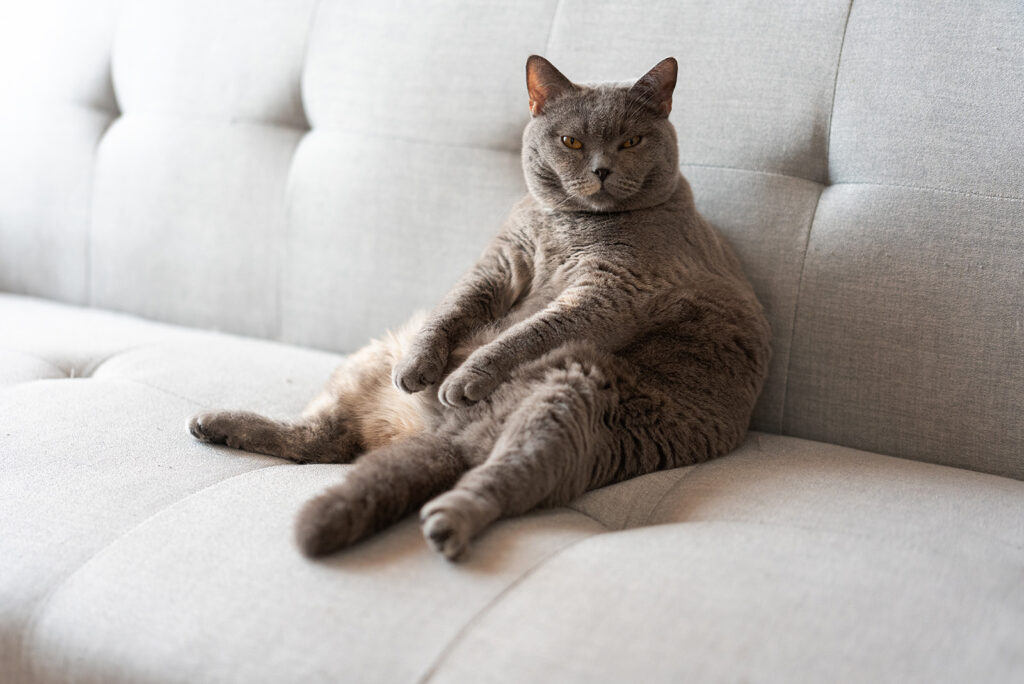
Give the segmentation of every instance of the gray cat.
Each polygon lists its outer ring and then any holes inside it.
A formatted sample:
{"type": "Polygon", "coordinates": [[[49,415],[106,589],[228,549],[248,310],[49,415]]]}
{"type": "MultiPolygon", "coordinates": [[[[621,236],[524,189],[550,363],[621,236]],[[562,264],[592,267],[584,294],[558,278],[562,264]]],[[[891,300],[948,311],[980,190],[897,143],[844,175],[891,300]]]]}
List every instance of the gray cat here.
{"type": "Polygon", "coordinates": [[[649,472],[686,465],[723,455],[741,443],[765,376],[770,353],[768,324],[731,248],[696,211],[690,187],[679,171],[676,133],[668,120],[677,73],[676,60],[664,59],[633,85],[574,85],[543,57],[531,56],[526,71],[532,117],[523,135],[522,162],[529,191],[477,263],[429,316],[418,315],[402,329],[348,357],[319,396],[295,422],[280,422],[247,412],[208,412],[194,417],[189,428],[197,439],[304,462],[356,462],[343,481],[306,504],[297,521],[298,546],[309,556],[324,555],[351,544],[396,521],[418,506],[426,542],[449,559],[458,558],[475,535],[499,518],[566,503],[586,491],[649,472]]]}

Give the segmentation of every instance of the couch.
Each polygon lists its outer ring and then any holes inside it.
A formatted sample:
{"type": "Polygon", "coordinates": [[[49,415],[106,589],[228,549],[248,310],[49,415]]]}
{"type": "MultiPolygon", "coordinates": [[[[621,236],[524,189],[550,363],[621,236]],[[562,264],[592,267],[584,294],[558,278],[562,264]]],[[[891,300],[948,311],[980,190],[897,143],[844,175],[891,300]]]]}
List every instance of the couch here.
{"type": "Polygon", "coordinates": [[[1024,681],[1024,9],[1002,0],[645,1],[261,0],[5,2],[0,23],[0,454],[0,680],[7,682],[567,682],[1024,681]],[[346,475],[347,465],[299,465],[195,442],[185,429],[188,417],[205,408],[245,408],[283,417],[299,412],[344,353],[438,299],[480,251],[524,188],[517,149],[527,112],[523,62],[530,53],[544,54],[575,81],[634,78],[668,54],[681,63],[673,113],[683,167],[701,210],[735,247],[770,317],[774,340],[772,368],[744,445],[727,457],[590,492],[571,505],[499,522],[456,564],[429,552],[413,519],[322,562],[303,558],[292,541],[292,522],[301,503],[346,475]]]}

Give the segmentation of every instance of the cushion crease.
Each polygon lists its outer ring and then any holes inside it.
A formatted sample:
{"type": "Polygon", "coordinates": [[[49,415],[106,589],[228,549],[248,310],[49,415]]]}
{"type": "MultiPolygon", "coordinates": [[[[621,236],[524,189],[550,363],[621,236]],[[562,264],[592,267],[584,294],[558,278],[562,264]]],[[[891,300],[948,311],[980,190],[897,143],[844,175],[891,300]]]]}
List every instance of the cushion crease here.
{"type": "Polygon", "coordinates": [[[106,555],[123,539],[148,523],[196,496],[232,481],[249,475],[258,470],[293,465],[289,463],[282,463],[254,467],[249,471],[216,481],[154,512],[99,548],[82,563],[49,589],[33,610],[24,630],[19,633],[21,643],[18,645],[22,654],[22,661],[31,667],[32,659],[31,647],[34,642],[38,624],[54,599],[75,577],[106,555]]]}
{"type": "Polygon", "coordinates": [[[470,618],[458,631],[448,644],[441,649],[437,658],[420,679],[418,680],[419,684],[425,684],[432,679],[448,656],[458,644],[480,620],[496,606],[500,603],[502,599],[529,577],[549,562],[583,541],[590,539],[593,535],[579,537],[539,560],[503,589],[470,618]]]}

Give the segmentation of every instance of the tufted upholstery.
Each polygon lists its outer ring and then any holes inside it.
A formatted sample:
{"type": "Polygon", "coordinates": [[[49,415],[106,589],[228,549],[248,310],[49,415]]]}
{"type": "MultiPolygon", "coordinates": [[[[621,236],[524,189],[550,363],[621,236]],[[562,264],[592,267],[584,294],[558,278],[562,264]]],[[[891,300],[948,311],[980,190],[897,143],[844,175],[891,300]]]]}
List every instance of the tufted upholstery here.
{"type": "Polygon", "coordinates": [[[545,0],[514,4],[427,2],[393,8],[338,1],[188,0],[172,4],[143,1],[51,10],[34,26],[9,21],[8,30],[38,53],[44,70],[12,88],[18,99],[3,130],[10,155],[0,196],[1,286],[8,290],[137,313],[157,319],[344,351],[438,298],[478,252],[523,189],[516,155],[523,121],[522,55],[542,51],[579,81],[630,77],[670,51],[683,64],[674,112],[684,169],[706,214],[736,243],[771,317],[777,346],[772,374],[755,417],[755,427],[991,472],[1024,476],[1022,421],[1021,267],[1022,137],[1013,133],[1024,115],[1020,10],[992,1],[988,13],[954,3],[940,11],[910,2],[827,2],[813,9],[739,1],[723,12],[691,3],[668,3],[662,8],[545,0]],[[621,16],[630,16],[629,30],[615,30],[621,16]],[[57,49],[71,35],[76,49],[57,49]]]}
{"type": "Polygon", "coordinates": [[[296,412],[339,359],[335,355],[4,295],[0,307],[5,320],[31,320],[34,324],[5,334],[4,387],[0,507],[0,669],[5,682],[394,681],[575,681],[791,679],[966,681],[1009,679],[1023,672],[1021,619],[1024,614],[1024,482],[756,432],[736,454],[703,465],[657,473],[587,494],[571,506],[504,522],[482,537],[469,560],[453,567],[427,551],[414,520],[321,564],[304,560],[291,545],[291,525],[298,506],[349,466],[299,466],[193,442],[182,430],[186,417],[204,405],[248,405],[277,416],[296,412]]]}
{"type": "Polygon", "coordinates": [[[4,109],[0,195],[0,288],[135,313],[151,318],[346,352],[435,300],[471,261],[524,189],[516,153],[525,115],[522,56],[542,51],[578,81],[631,77],[670,52],[683,64],[672,118],[680,133],[681,160],[703,210],[737,246],[770,316],[775,334],[775,364],[754,421],[754,427],[996,473],[1022,476],[1024,357],[1021,341],[1022,209],[1024,88],[1020,9],[995,0],[981,5],[909,3],[830,1],[816,5],[733,2],[727,10],[695,3],[588,4],[581,1],[368,3],[260,0],[156,2],[44,3],[21,21],[6,22],[8,88],[15,106],[4,109]]]}
{"type": "Polygon", "coordinates": [[[815,3],[535,0],[511,2],[287,0],[48,0],[0,7],[0,559],[0,681],[478,681],[661,680],[1002,680],[1024,675],[1024,526],[1024,154],[1024,13],[1016,2],[833,0],[815,3]],[[412,523],[322,565],[301,560],[287,539],[295,507],[345,468],[296,466],[192,443],[181,424],[198,407],[240,406],[286,416],[300,409],[343,353],[437,299],[473,259],[524,190],[517,156],[526,114],[522,67],[529,53],[542,53],[577,81],[630,78],[672,53],[682,65],[672,118],[680,134],[680,159],[702,211],[733,242],[771,318],[775,355],[749,441],[734,455],[703,466],[660,473],[589,494],[570,507],[499,524],[465,566],[450,567],[427,555],[412,523]]]}

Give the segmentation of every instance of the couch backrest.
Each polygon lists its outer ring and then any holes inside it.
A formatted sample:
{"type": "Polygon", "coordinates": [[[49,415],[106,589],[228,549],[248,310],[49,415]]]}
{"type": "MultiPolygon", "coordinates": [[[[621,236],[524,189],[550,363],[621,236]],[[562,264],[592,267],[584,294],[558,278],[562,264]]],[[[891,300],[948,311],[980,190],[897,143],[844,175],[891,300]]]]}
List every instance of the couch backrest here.
{"type": "Polygon", "coordinates": [[[0,22],[6,103],[0,113],[0,288],[177,322],[344,351],[436,300],[474,258],[524,188],[517,155],[527,114],[523,62],[530,53],[542,53],[577,81],[635,77],[667,54],[682,66],[672,118],[679,131],[681,160],[703,211],[734,244],[770,315],[776,344],[771,376],[754,418],[757,428],[1024,478],[1024,9],[1008,1],[873,0],[769,3],[760,0],[593,3],[582,0],[394,1],[266,0],[68,1],[24,4],[0,22]]]}

